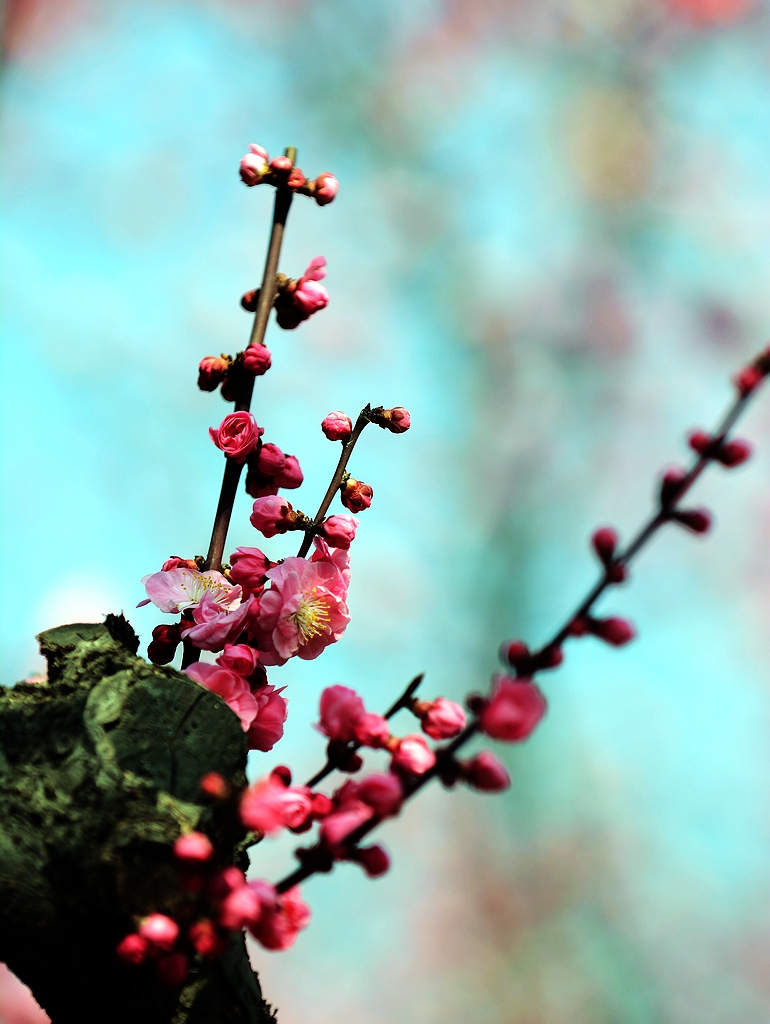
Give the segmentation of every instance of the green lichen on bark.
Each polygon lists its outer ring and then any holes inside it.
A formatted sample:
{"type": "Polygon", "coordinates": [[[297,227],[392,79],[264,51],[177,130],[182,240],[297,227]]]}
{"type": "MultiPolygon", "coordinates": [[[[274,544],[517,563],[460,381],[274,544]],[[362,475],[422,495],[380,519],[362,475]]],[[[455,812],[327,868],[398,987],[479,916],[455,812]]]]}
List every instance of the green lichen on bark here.
{"type": "Polygon", "coordinates": [[[231,815],[216,813],[200,799],[199,781],[206,772],[217,771],[239,789],[245,784],[246,744],[238,719],[220,698],[173,669],[154,666],[136,656],[138,640],[123,616],[109,616],[104,624],[77,624],[49,630],[38,637],[49,667],[48,682],[0,689],[0,958],[30,987],[55,1024],[102,1022],[164,1024],[207,1024],[214,1021],[265,1024],[273,1018],[248,963],[242,936],[235,936],[222,960],[195,962],[181,991],[159,984],[151,964],[129,969],[116,961],[115,946],[135,925],[135,917],[155,911],[181,912],[185,896],[179,885],[170,847],[182,832],[200,828],[212,838],[219,863],[243,865],[243,831],[231,815]]]}

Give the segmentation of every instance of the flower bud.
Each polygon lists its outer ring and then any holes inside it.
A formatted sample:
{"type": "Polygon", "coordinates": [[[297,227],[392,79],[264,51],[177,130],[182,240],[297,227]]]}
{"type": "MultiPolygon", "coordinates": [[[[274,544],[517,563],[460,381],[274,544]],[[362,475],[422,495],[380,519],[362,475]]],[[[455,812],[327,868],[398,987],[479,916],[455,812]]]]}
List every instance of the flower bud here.
{"type": "Polygon", "coordinates": [[[531,734],[545,713],[547,705],[544,697],[536,685],[529,680],[513,679],[500,673],[493,675],[493,691],[488,703],[479,716],[479,724],[482,731],[491,738],[507,741],[522,741],[531,734]]]}
{"type": "Polygon", "coordinates": [[[149,943],[156,948],[171,951],[179,935],[179,927],[170,917],[159,913],[154,913],[145,918],[141,923],[138,930],[140,935],[149,943]]]}
{"type": "Polygon", "coordinates": [[[337,194],[339,186],[338,180],[330,172],[324,172],[315,179],[313,195],[317,204],[321,206],[331,203],[337,194]]]}
{"type": "Polygon", "coordinates": [[[264,583],[266,578],[265,574],[273,564],[270,560],[260,549],[248,547],[239,547],[229,558],[231,566],[229,576],[232,581],[251,591],[258,590],[264,583]]]}
{"type": "Polygon", "coordinates": [[[243,309],[249,312],[255,312],[259,301],[260,289],[253,289],[243,294],[241,298],[240,303],[243,309]]]}
{"type": "Polygon", "coordinates": [[[153,664],[162,665],[168,664],[173,660],[178,646],[181,641],[179,622],[171,625],[161,624],[155,627],[152,632],[152,640],[148,646],[147,657],[153,664]]]}
{"type": "Polygon", "coordinates": [[[350,418],[341,411],[335,411],[328,414],[323,420],[321,424],[322,430],[326,437],[332,441],[342,441],[343,443],[348,440],[352,432],[352,422],[350,418]]]}
{"type": "Polygon", "coordinates": [[[733,381],[737,388],[740,395],[744,397],[750,394],[763,381],[765,374],[761,369],[753,365],[749,365],[741,370],[733,377],[733,381]]]}
{"type": "Polygon", "coordinates": [[[287,182],[287,186],[291,189],[299,189],[306,185],[306,179],[301,169],[297,167],[293,167],[289,175],[287,182]]]}
{"type": "Polygon", "coordinates": [[[378,844],[363,848],[356,847],[350,853],[348,859],[362,866],[368,877],[373,878],[378,877],[387,872],[390,866],[390,860],[386,851],[378,844]]]}
{"type": "Polygon", "coordinates": [[[529,673],[520,671],[520,668],[529,667],[531,656],[529,648],[523,641],[517,640],[503,642],[500,647],[499,654],[501,660],[517,670],[517,674],[527,674],[529,673]]]}
{"type": "Polygon", "coordinates": [[[322,537],[331,547],[347,550],[355,537],[359,521],[355,517],[344,514],[338,514],[330,517],[323,522],[318,532],[318,536],[322,537]]]}
{"type": "Polygon", "coordinates": [[[672,504],[678,499],[683,483],[687,476],[687,472],[683,467],[675,466],[667,470],[663,476],[660,487],[660,500],[662,505],[667,506],[672,504]]]}
{"type": "Polygon", "coordinates": [[[266,537],[270,538],[279,533],[285,533],[289,528],[289,516],[293,511],[292,506],[285,498],[273,495],[258,498],[254,503],[253,511],[250,517],[250,523],[266,537]]]}
{"type": "Polygon", "coordinates": [[[163,984],[173,988],[177,988],[182,985],[186,978],[188,973],[188,961],[187,957],[184,953],[178,952],[169,955],[158,960],[156,964],[156,969],[159,979],[163,984]]]}
{"type": "Polygon", "coordinates": [[[250,144],[248,153],[241,159],[239,171],[241,179],[247,186],[252,187],[258,184],[266,178],[269,172],[267,161],[269,156],[263,148],[255,144],[250,144]]]}
{"type": "Polygon", "coordinates": [[[629,621],[618,617],[610,617],[603,619],[589,619],[590,632],[595,636],[614,646],[622,646],[634,639],[637,632],[629,621]]]}
{"type": "Polygon", "coordinates": [[[283,765],[278,765],[271,770],[270,775],[273,779],[275,781],[279,782],[286,787],[290,787],[292,780],[292,773],[290,767],[283,765]]]}
{"type": "Polygon", "coordinates": [[[231,788],[229,783],[218,773],[212,771],[204,775],[200,782],[200,789],[203,794],[217,801],[224,801],[228,799],[231,794],[231,788]]]}
{"type": "Polygon", "coordinates": [[[293,162],[288,156],[275,156],[270,162],[270,168],[282,174],[287,174],[293,169],[293,162]]]}
{"type": "Polygon", "coordinates": [[[199,364],[198,389],[208,392],[214,391],[224,379],[228,371],[230,364],[230,360],[223,356],[208,356],[203,358],[199,364]]]}
{"type": "Polygon", "coordinates": [[[341,485],[341,500],[344,506],[352,512],[360,512],[370,507],[373,494],[373,489],[368,484],[358,481],[352,477],[348,477],[344,484],[341,485]]]}
{"type": "Polygon", "coordinates": [[[215,445],[223,451],[227,457],[239,463],[243,463],[249,454],[258,447],[260,435],[265,431],[258,426],[254,417],[251,413],[244,411],[236,411],[225,416],[218,428],[209,428],[210,436],[215,445]]]}
{"type": "Polygon", "coordinates": [[[592,536],[591,541],[594,550],[602,563],[605,567],[609,565],[614,556],[618,541],[618,536],[616,531],[610,527],[603,527],[596,530],[592,536]]]}
{"type": "Polygon", "coordinates": [[[389,409],[384,409],[377,421],[380,426],[389,430],[395,433],[401,433],[405,432],[410,428],[411,422],[410,413],[404,407],[396,407],[389,409]]]}
{"type": "Polygon", "coordinates": [[[149,947],[149,943],[144,937],[137,933],[130,933],[123,938],[116,948],[117,957],[125,964],[135,966],[140,964],[145,960],[149,947]]]}
{"type": "Polygon", "coordinates": [[[359,720],[355,727],[355,739],[362,745],[374,748],[381,748],[388,742],[390,732],[387,720],[382,716],[375,713],[365,713],[359,720]]]}
{"type": "Polygon", "coordinates": [[[277,494],[279,486],[275,477],[267,476],[259,470],[255,458],[253,457],[249,460],[245,486],[246,491],[252,498],[259,498],[277,494]]]}
{"type": "Polygon", "coordinates": [[[193,832],[186,835],[180,836],[176,841],[173,848],[175,857],[179,860],[186,863],[202,863],[210,860],[214,852],[214,848],[208,837],[200,832],[193,832]]]}
{"type": "MultiPolygon", "coordinates": [[[[563,663],[564,655],[561,646],[549,646],[542,649],[534,659],[533,670],[544,670],[556,668],[563,663]]],[[[521,675],[525,674],[520,672],[521,675]]]]}
{"type": "Polygon", "coordinates": [[[218,918],[218,924],[229,931],[240,931],[245,925],[255,923],[261,913],[261,904],[257,895],[249,886],[245,885],[231,891],[223,900],[218,918]]]}
{"type": "Polygon", "coordinates": [[[710,530],[712,523],[712,518],[710,512],[704,508],[684,510],[677,510],[671,514],[671,518],[685,527],[695,534],[705,534],[710,530]]]}
{"type": "Polygon", "coordinates": [[[510,784],[510,778],[507,768],[500,759],[490,752],[485,750],[480,752],[469,760],[460,762],[461,770],[461,778],[472,788],[485,792],[497,792],[507,789],[510,784]]]}
{"type": "Polygon", "coordinates": [[[192,559],[183,559],[176,556],[172,556],[164,562],[160,570],[166,572],[176,568],[183,568],[193,572],[200,571],[199,565],[192,559]]]}
{"type": "Polygon", "coordinates": [[[752,451],[752,447],[746,440],[736,439],[725,442],[721,445],[716,453],[716,458],[727,468],[732,468],[741,464],[747,460],[751,455],[752,451]]]}
{"type": "Polygon", "coordinates": [[[278,486],[285,489],[296,489],[303,483],[304,477],[298,459],[293,455],[286,455],[284,467],[279,473],[275,475],[274,479],[278,486]]]}
{"type": "Polygon", "coordinates": [[[412,734],[397,741],[397,746],[393,754],[391,767],[416,775],[421,775],[433,767],[436,761],[436,756],[421,736],[412,734]]]}
{"type": "Polygon", "coordinates": [[[249,345],[243,353],[243,368],[248,372],[258,376],[264,375],[271,366],[271,352],[263,345],[249,345]]]}
{"type": "Polygon", "coordinates": [[[261,445],[257,459],[257,464],[259,471],[268,476],[274,476],[280,473],[284,469],[286,462],[286,457],[282,450],[276,445],[271,443],[261,445]]]}
{"type": "Polygon", "coordinates": [[[714,440],[712,436],[705,431],[700,429],[692,431],[688,437],[688,443],[690,448],[698,454],[702,456],[706,454],[713,445],[714,440]]]}
{"type": "Polygon", "coordinates": [[[460,705],[445,698],[441,697],[429,702],[415,702],[415,713],[420,717],[423,731],[433,739],[439,741],[454,737],[465,727],[467,719],[465,713],[460,705]]]}
{"type": "Polygon", "coordinates": [[[207,918],[203,918],[189,927],[187,935],[197,954],[207,959],[215,959],[222,955],[226,948],[226,941],[217,931],[213,922],[207,918]]]}

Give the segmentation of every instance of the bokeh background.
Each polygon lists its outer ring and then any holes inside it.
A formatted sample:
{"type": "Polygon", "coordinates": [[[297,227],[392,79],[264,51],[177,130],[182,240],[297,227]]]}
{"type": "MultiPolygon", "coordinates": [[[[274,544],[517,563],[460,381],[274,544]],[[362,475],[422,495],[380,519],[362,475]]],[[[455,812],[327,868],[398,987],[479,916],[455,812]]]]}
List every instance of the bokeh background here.
{"type": "MultiPolygon", "coordinates": [[[[728,377],[770,334],[770,11],[760,0],[442,0],[9,0],[5,5],[2,105],[3,396],[2,673],[7,684],[39,669],[35,631],[125,608],[145,642],[160,617],[150,608],[131,611],[144,594],[138,580],[170,555],[205,551],[222,464],[206,433],[227,409],[218,397],[195,390],[197,360],[244,346],[250,324],[237,299],[260,278],[272,194],[240,185],[236,166],[248,143],[297,147],[306,174],[332,169],[342,183],[337,201],[323,210],[301,197],[293,205],[280,269],[297,277],[315,254],[328,257],[331,306],[294,332],[268,331],[275,366],[257,385],[255,411],[268,439],[299,456],[307,478],[296,504],[312,511],[337,458],[318,425],[331,408],[355,413],[365,402],[407,405],[415,425],[403,437],[367,430],[351,468],[376,489],[353,549],[352,622],[343,640],[315,661],[274,670],[291,699],[286,739],[253,772],[284,760],[302,777],[319,765],[323,743],[311,727],[321,687],[343,681],[381,710],[414,673],[426,671],[425,694],[456,697],[486,684],[503,637],[543,642],[596,576],[585,541],[596,524],[612,523],[627,537],[648,511],[659,467],[685,457],[685,430],[713,423],[730,397],[728,377]]],[[[714,509],[718,526],[706,542],[670,529],[639,562],[631,587],[615,591],[601,609],[633,618],[641,638],[621,652],[587,639],[571,646],[564,668],[543,679],[551,711],[531,742],[504,752],[514,783],[502,798],[430,789],[382,833],[395,863],[386,878],[370,883],[350,864],[305,886],[315,919],[289,953],[252,955],[282,1024],[766,1024],[770,1019],[770,398],[765,394],[744,422],[758,454],[745,468],[710,472],[695,496],[714,509]]],[[[292,865],[293,836],[255,849],[253,871],[274,880],[292,865]]],[[[7,1024],[39,1022],[20,988],[0,975],[0,1020],[7,1024]]],[[[260,543],[240,497],[229,545],[260,543]]],[[[280,537],[265,546],[276,557],[288,552],[280,537]]]]}

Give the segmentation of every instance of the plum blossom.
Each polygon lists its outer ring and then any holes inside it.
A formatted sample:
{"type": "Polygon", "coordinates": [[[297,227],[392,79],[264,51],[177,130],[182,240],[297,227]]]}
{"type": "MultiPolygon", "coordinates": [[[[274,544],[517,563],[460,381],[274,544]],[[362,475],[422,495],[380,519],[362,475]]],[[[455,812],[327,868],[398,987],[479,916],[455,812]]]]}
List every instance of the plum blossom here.
{"type": "Polygon", "coordinates": [[[239,547],[230,557],[231,568],[229,574],[234,583],[240,585],[250,591],[254,591],[261,588],[265,580],[265,574],[272,564],[267,556],[259,548],[245,547],[239,547]]]}
{"type": "Polygon", "coordinates": [[[315,179],[314,186],[315,184],[314,196],[316,203],[320,206],[326,205],[332,202],[338,191],[339,187],[339,183],[335,176],[328,172],[324,172],[315,179]]]}
{"type": "Polygon", "coordinates": [[[250,628],[251,621],[258,604],[253,596],[249,596],[245,601],[234,607],[223,609],[211,593],[207,592],[192,609],[193,625],[183,627],[180,635],[199,649],[214,651],[220,651],[225,644],[237,640],[242,633],[250,628]]]}
{"type": "Polygon", "coordinates": [[[481,712],[479,719],[480,728],[490,738],[508,741],[520,741],[525,739],[531,734],[546,711],[546,701],[538,687],[529,679],[514,679],[497,672],[493,677],[493,690],[490,700],[481,712]]]}
{"type": "Polygon", "coordinates": [[[296,828],[302,825],[312,812],[313,806],[312,796],[306,787],[293,787],[286,784],[277,773],[272,773],[247,789],[242,798],[240,808],[241,819],[246,827],[267,834],[272,834],[283,828],[296,828]]]}
{"type": "Polygon", "coordinates": [[[248,731],[257,713],[257,702],[244,678],[229,669],[200,662],[196,662],[186,668],[183,672],[196,682],[222,697],[231,709],[239,718],[244,732],[248,731]]]}
{"type": "Polygon", "coordinates": [[[199,367],[198,385],[199,389],[208,392],[214,391],[224,379],[230,366],[230,360],[223,356],[218,357],[214,356],[207,356],[200,362],[199,367]]]}
{"type": "Polygon", "coordinates": [[[349,550],[342,548],[330,548],[324,539],[320,537],[315,537],[313,542],[315,550],[310,558],[312,562],[322,561],[329,562],[335,566],[341,574],[345,583],[346,587],[349,587],[351,578],[350,567],[350,557],[349,550]]]}
{"type": "Polygon", "coordinates": [[[209,433],[214,444],[224,452],[227,457],[239,463],[243,463],[249,454],[257,448],[261,434],[264,433],[264,428],[259,427],[254,416],[249,412],[242,410],[226,415],[218,428],[209,428],[209,433]]]}
{"type": "Polygon", "coordinates": [[[337,514],[326,519],[321,526],[319,533],[330,546],[340,548],[347,549],[355,537],[360,521],[353,516],[345,514],[337,514]]]}
{"type": "Polygon", "coordinates": [[[279,896],[271,884],[260,879],[248,884],[258,890],[262,907],[262,911],[256,923],[247,925],[251,933],[265,948],[273,950],[283,950],[292,946],[300,931],[307,927],[311,916],[310,907],[301,899],[300,888],[296,886],[279,896]]]}
{"type": "Polygon", "coordinates": [[[168,950],[172,949],[179,935],[179,928],[175,921],[165,915],[159,913],[155,913],[144,918],[139,927],[138,932],[140,936],[157,949],[168,950]]]}
{"type": "Polygon", "coordinates": [[[373,494],[373,490],[371,486],[350,476],[341,487],[340,496],[343,505],[352,512],[360,512],[370,507],[373,494]]]}
{"type": "Polygon", "coordinates": [[[259,655],[255,649],[246,644],[225,644],[223,652],[216,660],[217,665],[232,671],[248,680],[256,670],[259,665],[259,655]]]}
{"type": "Polygon", "coordinates": [[[268,154],[266,150],[257,144],[250,144],[248,153],[241,159],[239,171],[241,179],[247,186],[252,187],[260,183],[269,175],[268,154]]]}
{"type": "Polygon", "coordinates": [[[436,700],[429,702],[418,702],[415,710],[421,719],[423,731],[434,740],[442,740],[454,737],[466,726],[466,715],[461,705],[440,696],[436,700]]]}
{"type": "Polygon", "coordinates": [[[334,685],[324,689],[321,695],[319,713],[320,718],[318,728],[330,739],[338,742],[347,743],[354,740],[356,727],[365,714],[363,699],[352,689],[339,685],[334,685]]]}
{"type": "Polygon", "coordinates": [[[249,345],[243,353],[243,366],[245,370],[257,376],[264,375],[272,364],[271,353],[263,344],[258,345],[249,345]]]}
{"type": "Polygon", "coordinates": [[[264,665],[282,664],[295,654],[307,661],[316,658],[326,646],[340,639],[350,619],[346,602],[347,585],[342,573],[332,561],[311,561],[297,557],[289,557],[266,573],[272,585],[262,593],[256,624],[264,637],[260,645],[264,665]]]}
{"type": "Polygon", "coordinates": [[[289,527],[293,510],[291,505],[285,498],[274,495],[267,495],[256,499],[250,519],[251,524],[267,538],[271,538],[277,534],[285,532],[289,527]]]}
{"type": "Polygon", "coordinates": [[[436,764],[436,755],[428,746],[422,736],[413,734],[401,738],[393,754],[392,767],[397,768],[414,775],[422,775],[436,764]]]}
{"type": "Polygon", "coordinates": [[[200,864],[210,860],[214,852],[214,848],[208,836],[200,832],[191,832],[178,838],[175,843],[173,849],[175,857],[180,861],[191,864],[200,864]]]}
{"type": "Polygon", "coordinates": [[[248,748],[265,752],[270,751],[284,734],[284,725],[288,712],[288,700],[280,695],[284,687],[276,689],[273,685],[265,685],[252,691],[257,704],[257,712],[248,733],[248,748]]]}
{"type": "Polygon", "coordinates": [[[483,750],[470,759],[464,762],[460,762],[463,780],[474,789],[485,792],[498,792],[507,788],[510,784],[510,777],[506,767],[496,756],[489,751],[483,750]]]}
{"type": "Polygon", "coordinates": [[[326,259],[322,255],[311,260],[302,276],[297,282],[297,286],[292,297],[294,304],[304,313],[308,316],[325,307],[329,301],[329,295],[325,287],[318,283],[326,276],[326,259]]]}
{"type": "Polygon", "coordinates": [[[207,593],[222,610],[232,610],[240,605],[242,596],[241,587],[228,582],[222,574],[214,570],[200,572],[186,568],[172,568],[144,576],[141,581],[145,588],[148,596],[147,600],[140,602],[139,607],[152,602],[163,612],[173,614],[196,606],[207,593]]]}

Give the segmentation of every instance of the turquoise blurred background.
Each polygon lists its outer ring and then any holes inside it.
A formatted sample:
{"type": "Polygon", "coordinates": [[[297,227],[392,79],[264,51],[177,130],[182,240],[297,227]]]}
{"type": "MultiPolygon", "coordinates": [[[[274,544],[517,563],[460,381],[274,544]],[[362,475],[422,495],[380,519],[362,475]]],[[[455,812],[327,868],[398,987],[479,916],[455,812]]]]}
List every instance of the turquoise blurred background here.
{"type": "MultiPolygon", "coordinates": [[[[380,711],[416,672],[426,671],[425,697],[484,687],[505,636],[542,643],[596,578],[586,541],[595,525],[613,523],[626,538],[648,512],[659,467],[686,457],[686,429],[712,425],[730,398],[729,375],[767,341],[770,320],[770,11],[751,0],[264,0],[7,0],[2,95],[3,334],[2,679],[8,683],[40,668],[34,632],[124,608],[145,642],[162,615],[133,607],[144,595],[138,579],[171,555],[206,551],[222,462],[206,433],[229,408],[194,386],[199,358],[244,347],[251,322],[237,302],[260,278],[273,196],[238,182],[237,163],[251,141],[275,153],[292,144],[307,175],[330,169],[342,182],[336,202],[323,210],[299,196],[292,207],[280,270],[296,277],[316,254],[328,257],[330,307],[292,333],[268,328],[274,368],[256,386],[254,409],[267,439],[298,455],[307,478],[295,504],[314,510],[337,457],[318,424],[332,408],[354,414],[367,402],[408,406],[414,425],[403,437],[368,429],[349,468],[376,490],[353,549],[352,622],[343,639],[315,661],[272,671],[291,699],[285,740],[251,765],[256,775],[282,760],[302,779],[319,765],[324,746],[311,725],[322,686],[341,681],[380,711]]],[[[762,395],[740,431],[757,443],[756,458],[735,472],[711,471],[694,496],[715,511],[717,527],[705,542],[670,529],[642,558],[629,587],[612,592],[600,609],[633,618],[641,637],[621,652],[587,639],[571,645],[563,669],[542,678],[551,710],[531,742],[502,752],[514,781],[502,798],[432,788],[381,831],[394,867],[375,883],[347,864],[305,886],[315,919],[287,954],[254,949],[252,958],[282,1024],[766,1024],[770,1019],[770,395],[762,395]]],[[[275,880],[292,866],[293,836],[254,849],[253,872],[275,880]]],[[[240,495],[228,546],[260,544],[240,495]]],[[[33,1020],[0,998],[3,1024],[33,1020]]],[[[264,546],[276,558],[294,550],[279,537],[264,546]]]]}

